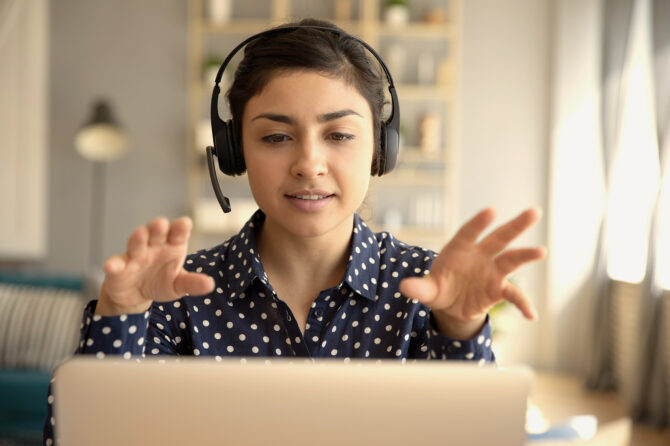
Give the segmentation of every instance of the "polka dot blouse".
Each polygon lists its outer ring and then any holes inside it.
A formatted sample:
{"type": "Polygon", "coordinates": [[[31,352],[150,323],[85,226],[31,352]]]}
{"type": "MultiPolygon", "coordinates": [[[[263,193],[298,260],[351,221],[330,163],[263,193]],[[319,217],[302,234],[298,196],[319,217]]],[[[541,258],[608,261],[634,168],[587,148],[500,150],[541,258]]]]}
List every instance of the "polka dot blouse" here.
{"type": "MultiPolygon", "coordinates": [[[[436,254],[432,251],[406,245],[387,232],[373,233],[357,214],[354,219],[353,237],[347,270],[340,285],[320,292],[312,304],[303,335],[290,309],[276,294],[264,270],[255,245],[254,231],[263,224],[265,216],[259,209],[238,233],[221,245],[188,256],[184,266],[187,270],[205,273],[213,277],[216,283],[214,292],[203,296],[186,296],[170,303],[154,303],[146,313],[107,317],[94,315],[96,301],[90,302],[84,312],[78,353],[96,355],[99,359],[109,355],[119,355],[127,359],[145,355],[255,356],[367,358],[442,359],[470,360],[482,362],[495,361],[491,346],[491,331],[488,320],[479,334],[471,340],[457,340],[440,335],[434,328],[429,308],[415,300],[404,297],[398,290],[402,278],[427,274],[436,254]]],[[[45,427],[45,442],[53,438],[52,395],[48,395],[49,413],[45,427]]]]}

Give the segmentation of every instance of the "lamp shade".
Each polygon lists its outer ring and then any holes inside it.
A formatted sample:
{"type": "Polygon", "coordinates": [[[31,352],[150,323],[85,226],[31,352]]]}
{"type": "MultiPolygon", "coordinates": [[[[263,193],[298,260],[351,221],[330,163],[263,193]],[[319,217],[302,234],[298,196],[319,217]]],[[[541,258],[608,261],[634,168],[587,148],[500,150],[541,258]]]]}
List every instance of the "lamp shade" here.
{"type": "Polygon", "coordinates": [[[91,119],[76,133],[74,142],[77,152],[84,158],[91,161],[104,162],[109,162],[120,158],[127,152],[128,142],[126,136],[113,117],[111,108],[106,101],[100,100],[94,104],[93,113],[91,119]]]}

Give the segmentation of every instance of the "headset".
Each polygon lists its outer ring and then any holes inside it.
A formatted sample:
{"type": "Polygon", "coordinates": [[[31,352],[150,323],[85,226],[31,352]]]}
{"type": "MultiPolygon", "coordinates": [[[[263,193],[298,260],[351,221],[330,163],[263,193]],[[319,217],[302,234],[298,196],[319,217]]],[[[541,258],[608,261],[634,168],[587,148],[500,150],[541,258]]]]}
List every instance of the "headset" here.
{"type": "Polygon", "coordinates": [[[377,161],[377,175],[381,176],[389,172],[395,167],[399,150],[399,103],[391,74],[380,56],[372,47],[362,40],[339,29],[313,25],[285,25],[255,34],[247,38],[237,45],[227,56],[220,67],[216,76],[211,101],[211,123],[214,145],[206,148],[208,168],[213,188],[218,201],[224,213],[231,212],[230,201],[221,191],[216,172],[213,157],[217,156],[219,169],[225,174],[231,176],[244,174],[246,168],[242,149],[235,131],[235,123],[231,120],[223,121],[220,117],[218,111],[218,100],[220,92],[220,82],[224,71],[236,53],[250,42],[262,37],[291,32],[301,28],[322,30],[352,39],[359,43],[369,51],[379,63],[387,78],[392,107],[390,117],[381,125],[380,144],[380,151],[377,161]]]}

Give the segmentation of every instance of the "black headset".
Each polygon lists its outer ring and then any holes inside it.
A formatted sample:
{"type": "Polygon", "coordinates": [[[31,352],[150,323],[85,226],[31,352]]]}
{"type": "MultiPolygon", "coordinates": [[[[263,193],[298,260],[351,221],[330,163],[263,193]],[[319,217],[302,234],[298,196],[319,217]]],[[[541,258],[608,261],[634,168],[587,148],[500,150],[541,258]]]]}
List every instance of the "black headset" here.
{"type": "Polygon", "coordinates": [[[235,131],[235,123],[231,120],[223,121],[220,117],[218,111],[218,100],[220,92],[219,84],[225,69],[235,54],[248,43],[261,37],[294,31],[301,28],[314,29],[326,31],[350,38],[364,46],[377,60],[385,74],[389,84],[388,89],[390,94],[392,108],[390,116],[382,125],[380,139],[380,152],[377,158],[377,175],[381,176],[391,171],[395,166],[399,150],[399,104],[392,77],[386,65],[374,49],[362,40],[339,29],[308,25],[282,26],[264,31],[251,36],[244,40],[231,51],[221,65],[216,76],[211,102],[211,123],[214,146],[206,148],[208,166],[210,177],[218,202],[225,213],[231,211],[229,199],[222,194],[216,174],[213,157],[217,156],[219,169],[226,175],[240,175],[244,173],[246,168],[242,149],[235,131]]]}

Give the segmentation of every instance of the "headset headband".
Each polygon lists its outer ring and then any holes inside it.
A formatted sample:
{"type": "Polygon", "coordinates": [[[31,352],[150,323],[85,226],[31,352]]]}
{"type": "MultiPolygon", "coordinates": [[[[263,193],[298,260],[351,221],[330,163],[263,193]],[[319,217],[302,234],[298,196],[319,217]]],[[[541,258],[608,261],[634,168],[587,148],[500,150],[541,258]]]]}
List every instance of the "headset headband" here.
{"type": "Polygon", "coordinates": [[[214,134],[224,125],[218,113],[218,100],[220,92],[220,88],[219,84],[223,74],[227,66],[235,55],[250,42],[262,37],[280,33],[285,33],[301,29],[313,29],[325,31],[333,33],[339,36],[345,36],[359,43],[369,51],[376,59],[384,72],[389,84],[388,89],[391,97],[392,105],[391,114],[384,124],[399,128],[399,114],[397,111],[399,107],[397,96],[391,74],[381,57],[371,46],[364,41],[342,30],[320,26],[306,25],[288,25],[269,29],[253,35],[245,39],[240,43],[230,52],[221,65],[217,73],[211,101],[211,117],[217,119],[211,119],[213,127],[216,120],[216,128],[212,129],[214,134]]]}

